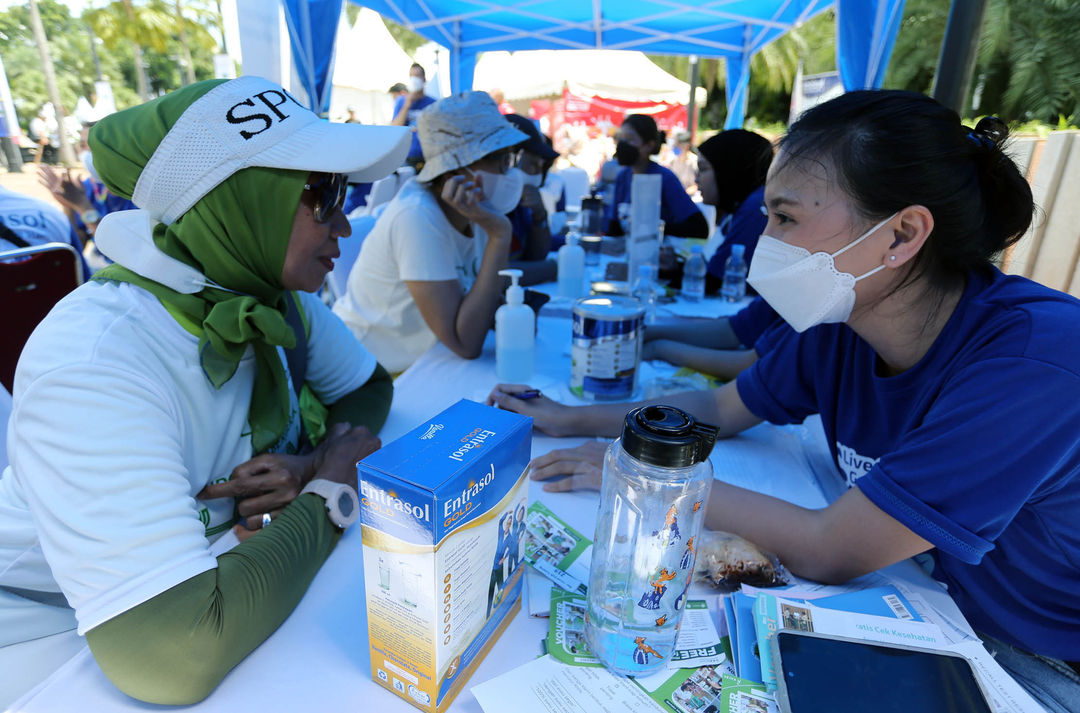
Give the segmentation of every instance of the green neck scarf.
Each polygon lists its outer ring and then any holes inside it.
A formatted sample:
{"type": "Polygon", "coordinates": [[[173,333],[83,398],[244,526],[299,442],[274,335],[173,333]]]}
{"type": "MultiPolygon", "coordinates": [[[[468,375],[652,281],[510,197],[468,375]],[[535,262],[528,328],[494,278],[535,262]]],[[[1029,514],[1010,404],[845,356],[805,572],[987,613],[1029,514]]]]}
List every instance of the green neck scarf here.
{"type": "MultiPolygon", "coordinates": [[[[253,450],[258,454],[275,445],[286,431],[289,419],[291,387],[276,347],[295,347],[297,337],[284,319],[288,296],[281,284],[281,274],[295,214],[307,175],[302,172],[268,168],[249,168],[237,172],[207,193],[173,224],[154,226],[154,242],[163,252],[203,273],[210,281],[241,294],[208,287],[195,294],[182,294],[119,265],[113,265],[95,274],[95,280],[129,282],[154,294],[167,308],[200,327],[198,354],[207,379],[218,389],[232,377],[249,344],[253,348],[257,370],[249,408],[253,450]]],[[[189,105],[220,82],[212,81],[196,84],[137,107],[114,114],[95,125],[89,137],[95,165],[105,185],[120,196],[130,197],[140,172],[167,131],[189,105]]]]}

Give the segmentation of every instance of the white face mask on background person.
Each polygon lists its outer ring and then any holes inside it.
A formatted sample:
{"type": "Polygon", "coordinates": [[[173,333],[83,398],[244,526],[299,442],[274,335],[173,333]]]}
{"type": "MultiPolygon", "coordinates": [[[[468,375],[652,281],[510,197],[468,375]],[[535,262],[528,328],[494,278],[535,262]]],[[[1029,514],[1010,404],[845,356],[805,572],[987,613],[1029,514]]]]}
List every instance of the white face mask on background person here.
{"type": "Polygon", "coordinates": [[[858,277],[838,270],[835,265],[834,258],[857,245],[895,217],[895,212],[843,248],[834,253],[817,252],[812,254],[804,248],[791,245],[771,236],[763,235],[759,238],[749,270],[747,281],[772,308],[798,333],[820,324],[846,322],[855,304],[855,283],[876,273],[886,266],[881,265],[858,277]]]}
{"type": "Polygon", "coordinates": [[[522,175],[523,184],[533,186],[537,188],[541,187],[543,183],[543,176],[540,174],[531,174],[521,171],[522,175]]]}
{"type": "Polygon", "coordinates": [[[524,183],[524,172],[515,167],[510,169],[504,174],[497,174],[477,169],[472,172],[481,178],[485,199],[481,201],[480,205],[498,214],[506,214],[513,210],[519,203],[524,183]]]}
{"type": "Polygon", "coordinates": [[[406,85],[409,92],[414,93],[419,92],[424,89],[425,81],[421,78],[417,76],[410,76],[406,85]]]}

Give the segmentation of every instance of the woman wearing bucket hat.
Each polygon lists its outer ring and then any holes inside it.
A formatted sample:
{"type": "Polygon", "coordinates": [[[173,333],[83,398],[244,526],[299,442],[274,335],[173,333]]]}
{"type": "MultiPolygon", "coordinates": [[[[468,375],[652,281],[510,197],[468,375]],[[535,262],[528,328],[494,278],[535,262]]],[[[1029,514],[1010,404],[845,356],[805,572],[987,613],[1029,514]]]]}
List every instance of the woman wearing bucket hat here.
{"type": "MultiPolygon", "coordinates": [[[[357,511],[355,461],[380,445],[373,435],[387,415],[392,388],[388,375],[314,296],[338,253],[337,238],[350,235],[341,207],[345,172],[372,181],[399,166],[410,144],[408,129],[332,124],[320,120],[278,86],[258,77],[202,82],[102,120],[89,136],[95,164],[107,187],[143,209],[109,214],[97,228],[98,245],[115,263],[60,302],[31,336],[17,368],[9,442],[11,464],[0,481],[0,670],[26,690],[72,653],[82,634],[105,674],[125,693],[145,701],[175,705],[199,700],[287,617],[357,511]],[[238,514],[242,543],[217,557],[238,514]],[[309,455],[297,454],[306,441],[319,444],[309,455]]],[[[20,693],[5,686],[0,699],[20,693]]]]}
{"type": "Polygon", "coordinates": [[[507,267],[512,228],[506,214],[519,204],[523,182],[520,170],[511,167],[511,150],[529,138],[506,121],[488,94],[476,91],[455,95],[439,101],[419,115],[417,128],[426,163],[416,179],[404,185],[377,221],[349,275],[347,294],[333,308],[364,344],[391,372],[401,372],[439,340],[463,359],[478,357],[498,306],[502,282],[497,272],[507,267]]]}

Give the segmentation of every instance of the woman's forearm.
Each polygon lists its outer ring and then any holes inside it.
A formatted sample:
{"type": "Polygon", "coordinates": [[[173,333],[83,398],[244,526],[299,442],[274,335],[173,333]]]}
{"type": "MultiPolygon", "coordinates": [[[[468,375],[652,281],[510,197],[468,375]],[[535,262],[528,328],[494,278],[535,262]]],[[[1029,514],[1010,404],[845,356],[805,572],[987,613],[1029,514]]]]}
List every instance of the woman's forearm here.
{"type": "Polygon", "coordinates": [[[618,437],[621,433],[626,414],[631,410],[646,405],[669,405],[682,409],[701,421],[717,425],[721,436],[732,435],[753,424],[757,419],[745,420],[742,413],[726,414],[724,404],[728,399],[721,396],[722,389],[707,391],[687,391],[632,403],[608,404],[597,404],[566,409],[566,423],[561,433],[552,435],[570,436],[618,437]]]}
{"type": "Polygon", "coordinates": [[[687,321],[670,324],[659,324],[646,327],[645,334],[646,341],[663,339],[681,342],[691,345],[713,349],[737,349],[741,344],[731,328],[729,318],[721,318],[711,322],[705,322],[701,320],[687,321]]]}
{"type": "Polygon", "coordinates": [[[781,561],[792,573],[820,581],[827,578],[816,562],[825,560],[818,548],[819,524],[821,512],[801,507],[780,499],[717,481],[712,486],[705,522],[705,528],[733,533],[750,541],[767,552],[775,553],[781,561]]]}
{"type": "Polygon", "coordinates": [[[757,360],[757,353],[753,350],[729,350],[704,348],[669,340],[660,340],[649,343],[652,356],[678,366],[682,366],[726,380],[732,380],[757,360]]]}
{"type": "Polygon", "coordinates": [[[217,567],[185,581],[86,632],[87,643],[102,670],[121,691],[139,700],[164,705],[189,705],[207,697],[231,669],[263,642],[290,615],[340,536],[327,518],[324,499],[311,493],[297,498],[267,529],[219,557],[217,567]]]}
{"type": "Polygon", "coordinates": [[[507,235],[496,238],[489,233],[489,238],[475,282],[466,294],[458,308],[454,323],[458,349],[452,349],[461,357],[471,359],[480,356],[487,333],[492,328],[495,312],[499,305],[501,278],[497,273],[508,266],[509,235],[507,230],[507,235]]]}

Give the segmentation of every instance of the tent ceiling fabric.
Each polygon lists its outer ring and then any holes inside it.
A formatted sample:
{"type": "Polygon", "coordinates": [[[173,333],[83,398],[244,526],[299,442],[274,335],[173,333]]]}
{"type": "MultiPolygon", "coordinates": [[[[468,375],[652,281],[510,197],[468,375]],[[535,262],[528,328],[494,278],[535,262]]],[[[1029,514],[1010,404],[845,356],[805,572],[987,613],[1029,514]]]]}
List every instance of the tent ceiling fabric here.
{"type": "MultiPolygon", "coordinates": [[[[689,84],[668,73],[639,52],[612,50],[570,50],[564,51],[536,50],[511,53],[501,51],[485,52],[476,63],[473,86],[479,89],[501,89],[508,101],[525,100],[561,94],[565,85],[571,93],[584,96],[597,96],[628,101],[663,101],[682,104],[689,98],[689,84]]],[[[703,104],[707,98],[705,88],[697,87],[696,100],[703,104]]]]}
{"type": "Polygon", "coordinates": [[[713,0],[709,2],[680,2],[672,0],[507,0],[498,3],[485,0],[365,0],[361,3],[433,40],[450,47],[458,44],[463,51],[546,49],[635,49],[660,54],[695,54],[711,56],[742,52],[747,45],[746,31],[749,27],[753,44],[778,36],[834,3],[830,0],[713,0]]]}
{"type": "Polygon", "coordinates": [[[838,61],[848,89],[879,85],[898,29],[904,0],[708,0],[699,3],[675,0],[410,0],[351,0],[375,11],[450,49],[452,91],[471,88],[477,53],[490,50],[587,49],[623,49],[665,54],[723,57],[728,61],[728,129],[743,125],[750,58],[761,48],[818,13],[836,5],[844,24],[837,34],[851,40],[843,44],[838,61]]]}

